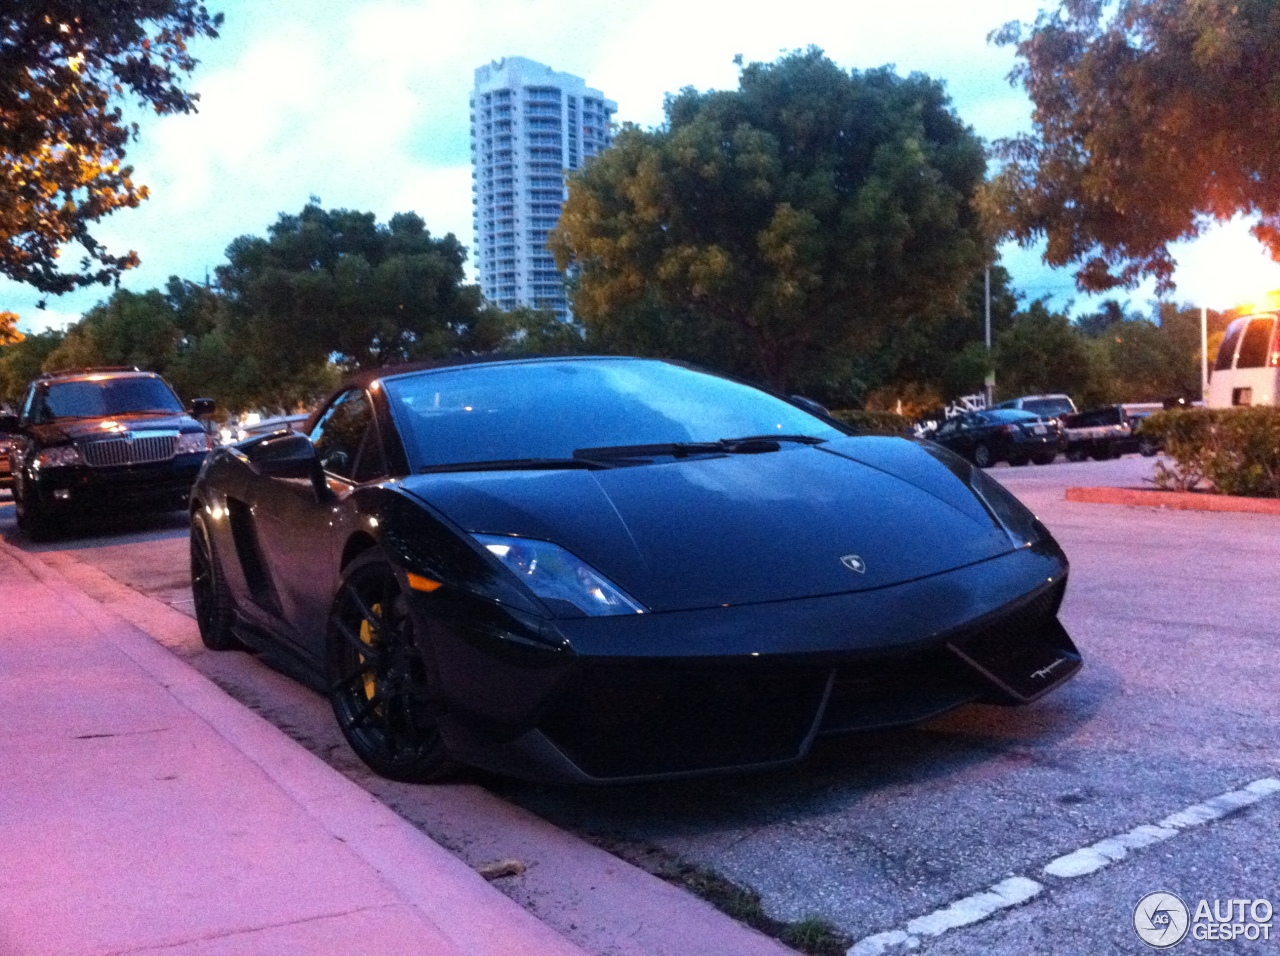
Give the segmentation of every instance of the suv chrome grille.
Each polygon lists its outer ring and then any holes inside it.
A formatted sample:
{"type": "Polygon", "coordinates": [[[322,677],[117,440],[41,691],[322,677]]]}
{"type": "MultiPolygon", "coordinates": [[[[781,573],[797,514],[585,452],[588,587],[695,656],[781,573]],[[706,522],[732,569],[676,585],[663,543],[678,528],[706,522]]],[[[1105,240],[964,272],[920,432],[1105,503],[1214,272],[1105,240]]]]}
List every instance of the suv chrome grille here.
{"type": "Polygon", "coordinates": [[[174,457],[178,438],[177,433],[163,433],[125,438],[117,438],[81,443],[78,447],[86,463],[93,467],[110,467],[166,461],[174,457]]]}

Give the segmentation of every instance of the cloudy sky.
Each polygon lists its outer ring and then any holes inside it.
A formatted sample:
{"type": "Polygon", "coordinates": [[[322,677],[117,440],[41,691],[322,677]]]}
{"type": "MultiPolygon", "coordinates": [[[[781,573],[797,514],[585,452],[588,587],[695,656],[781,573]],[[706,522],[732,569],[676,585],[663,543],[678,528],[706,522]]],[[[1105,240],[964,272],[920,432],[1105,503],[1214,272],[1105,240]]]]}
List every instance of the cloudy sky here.
{"type": "MultiPolygon", "coordinates": [[[[1029,127],[1030,103],[1005,81],[1013,57],[986,42],[987,33],[1010,19],[1034,19],[1037,0],[897,0],[893,3],[808,0],[768,3],[744,0],[208,0],[210,8],[227,14],[222,37],[196,48],[202,62],[189,86],[201,94],[199,114],[145,120],[141,138],[129,153],[138,179],[152,187],[152,198],[137,210],[124,210],[100,223],[96,234],[114,250],[137,249],[143,263],[121,283],[135,292],[162,285],[171,274],[198,280],[222,262],[226,245],[239,234],[263,234],[281,211],[297,212],[313,194],[326,206],[372,210],[383,220],[396,211],[415,210],[437,236],[452,232],[471,245],[468,95],[476,66],[504,56],[522,55],[581,76],[619,104],[617,119],[651,127],[661,121],[663,94],[691,85],[701,89],[736,87],[735,55],[768,62],[787,50],[816,45],[845,68],[868,68],[890,63],[945,80],[958,113],[988,141],[1029,127]]],[[[1179,250],[1178,300],[1224,307],[1280,284],[1280,268],[1267,259],[1239,222],[1179,250]]],[[[46,311],[36,311],[37,294],[0,279],[0,308],[20,312],[26,330],[67,323],[107,295],[101,287],[49,300],[46,311]]],[[[1008,248],[1004,257],[1018,287],[1032,297],[1049,295],[1055,305],[1082,304],[1069,274],[1045,269],[1035,252],[1008,248]]],[[[1151,294],[1139,289],[1131,304],[1145,309],[1151,294]]]]}

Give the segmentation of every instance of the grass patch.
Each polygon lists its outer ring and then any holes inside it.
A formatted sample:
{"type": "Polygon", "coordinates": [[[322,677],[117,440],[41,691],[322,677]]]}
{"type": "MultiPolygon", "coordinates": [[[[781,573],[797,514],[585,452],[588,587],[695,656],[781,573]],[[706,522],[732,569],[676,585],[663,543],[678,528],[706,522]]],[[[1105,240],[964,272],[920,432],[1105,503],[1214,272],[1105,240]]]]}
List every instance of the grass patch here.
{"type": "Polygon", "coordinates": [[[639,845],[627,842],[602,840],[597,837],[596,842],[608,851],[666,881],[689,891],[710,903],[725,914],[810,956],[843,956],[853,943],[853,939],[820,917],[812,916],[793,922],[776,920],[766,915],[759,892],[741,886],[709,868],[690,863],[659,847],[649,844],[639,845]]]}

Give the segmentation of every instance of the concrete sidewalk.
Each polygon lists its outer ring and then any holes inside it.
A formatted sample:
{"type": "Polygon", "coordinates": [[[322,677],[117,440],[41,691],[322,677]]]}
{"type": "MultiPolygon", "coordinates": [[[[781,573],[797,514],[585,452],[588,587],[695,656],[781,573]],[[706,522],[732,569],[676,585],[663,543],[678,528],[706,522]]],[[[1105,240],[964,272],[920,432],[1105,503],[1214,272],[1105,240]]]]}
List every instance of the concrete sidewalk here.
{"type": "Polygon", "coordinates": [[[583,956],[583,952],[511,901],[405,821],[135,629],[34,559],[0,542],[0,695],[8,709],[0,734],[0,956],[166,953],[170,956],[313,954],[451,956],[583,956]]]}

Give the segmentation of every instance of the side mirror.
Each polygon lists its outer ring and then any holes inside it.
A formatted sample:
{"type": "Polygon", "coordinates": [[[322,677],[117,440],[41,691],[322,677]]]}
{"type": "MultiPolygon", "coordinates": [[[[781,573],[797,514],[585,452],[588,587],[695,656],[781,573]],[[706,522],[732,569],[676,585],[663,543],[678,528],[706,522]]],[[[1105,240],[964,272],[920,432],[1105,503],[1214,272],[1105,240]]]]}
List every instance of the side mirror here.
{"type": "Polygon", "coordinates": [[[192,417],[199,418],[212,416],[215,412],[216,404],[215,399],[207,398],[195,398],[190,404],[190,412],[192,417]]]}
{"type": "Polygon", "coordinates": [[[261,439],[242,445],[241,450],[256,472],[269,477],[312,480],[319,487],[323,482],[323,474],[315,447],[308,436],[296,433],[274,433],[261,439]]]}

